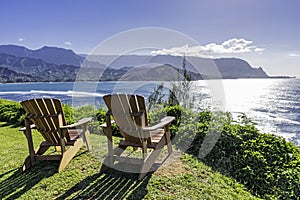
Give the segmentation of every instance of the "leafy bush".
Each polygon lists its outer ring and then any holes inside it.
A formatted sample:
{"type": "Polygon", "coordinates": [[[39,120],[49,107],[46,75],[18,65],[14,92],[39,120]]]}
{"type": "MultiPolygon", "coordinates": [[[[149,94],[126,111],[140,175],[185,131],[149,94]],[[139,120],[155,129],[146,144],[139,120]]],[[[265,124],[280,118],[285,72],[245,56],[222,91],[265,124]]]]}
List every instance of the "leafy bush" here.
{"type": "Polygon", "coordinates": [[[102,124],[105,123],[107,110],[103,107],[101,107],[97,110],[96,115],[97,119],[101,125],[102,124]]]}
{"type": "Polygon", "coordinates": [[[164,108],[164,112],[165,112],[167,116],[174,116],[175,118],[175,119],[172,123],[172,125],[174,125],[178,127],[179,127],[183,116],[185,113],[182,112],[187,111],[182,107],[178,105],[174,105],[176,106],[172,106],[166,107],[164,108]]]}
{"type": "Polygon", "coordinates": [[[90,132],[93,133],[99,133],[100,131],[99,122],[97,120],[97,115],[96,117],[97,111],[94,106],[81,106],[79,107],[75,107],[74,110],[74,117],[75,121],[77,121],[83,118],[92,118],[92,121],[89,122],[89,126],[88,127],[90,132]]]}
{"type": "MultiPolygon", "coordinates": [[[[297,199],[300,195],[300,151],[298,147],[282,138],[271,134],[263,134],[259,132],[251,121],[244,115],[241,116],[239,121],[235,121],[228,115],[224,115],[223,124],[220,137],[213,149],[206,157],[201,160],[223,173],[231,176],[246,186],[255,194],[264,198],[297,199]]],[[[206,112],[199,114],[199,119],[197,135],[189,152],[197,156],[200,149],[204,138],[208,132],[208,127],[211,126],[213,116],[206,112]]]]}
{"type": "Polygon", "coordinates": [[[8,100],[0,99],[0,121],[5,122],[7,122],[7,124],[14,125],[22,125],[23,121],[25,117],[25,112],[20,103],[8,100]]]}
{"type": "Polygon", "coordinates": [[[74,111],[73,107],[70,106],[66,104],[62,104],[62,107],[65,119],[67,123],[67,124],[71,124],[75,122],[74,115],[74,111]]]}
{"type": "Polygon", "coordinates": [[[148,113],[149,125],[153,125],[159,122],[163,117],[168,116],[173,116],[176,118],[175,119],[172,123],[170,129],[172,139],[173,138],[175,137],[179,130],[179,127],[183,127],[188,124],[192,124],[195,120],[195,113],[194,113],[190,110],[185,109],[181,106],[179,105],[163,107],[162,105],[160,106],[156,106],[151,113],[148,113]]]}
{"type": "MultiPolygon", "coordinates": [[[[97,120],[99,123],[99,125],[104,124],[106,121],[106,117],[107,109],[103,108],[105,107],[101,107],[97,110],[96,114],[97,120]]],[[[115,123],[113,123],[112,126],[112,135],[118,137],[122,137],[122,136],[115,123]]]]}

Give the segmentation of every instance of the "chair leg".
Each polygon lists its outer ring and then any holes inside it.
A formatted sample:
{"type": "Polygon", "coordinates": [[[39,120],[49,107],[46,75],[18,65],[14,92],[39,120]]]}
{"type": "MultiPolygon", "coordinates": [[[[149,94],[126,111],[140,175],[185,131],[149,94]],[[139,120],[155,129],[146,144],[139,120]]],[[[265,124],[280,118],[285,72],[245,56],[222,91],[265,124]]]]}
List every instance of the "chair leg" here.
{"type": "Polygon", "coordinates": [[[25,129],[24,133],[27,139],[28,145],[29,154],[30,162],[30,166],[33,166],[35,163],[35,154],[33,142],[31,129],[30,126],[30,122],[28,118],[25,118],[25,123],[26,131],[25,129]]]}
{"type": "Polygon", "coordinates": [[[33,166],[34,166],[35,162],[35,156],[38,155],[43,155],[49,148],[49,146],[40,146],[38,150],[37,149],[36,154],[35,152],[32,159],[32,156],[28,156],[25,160],[23,166],[21,168],[21,172],[24,172],[33,166]],[[33,160],[34,162],[31,161],[33,160]]]}
{"type": "Polygon", "coordinates": [[[85,143],[88,150],[89,152],[92,148],[90,140],[90,133],[86,124],[83,128],[83,135],[82,133],[83,137],[83,140],[85,143]]]}
{"type": "Polygon", "coordinates": [[[128,146],[120,145],[116,147],[115,148],[110,150],[110,154],[109,152],[108,154],[105,158],[101,167],[100,172],[101,173],[105,172],[109,167],[113,167],[114,163],[114,155],[119,156],[125,151],[128,146]]]}
{"type": "Polygon", "coordinates": [[[23,165],[20,169],[21,172],[25,172],[26,171],[34,165],[31,165],[31,160],[29,155],[25,160],[23,165]]]}
{"type": "Polygon", "coordinates": [[[168,132],[170,131],[166,132],[166,136],[165,134],[167,146],[169,156],[171,154],[172,154],[173,151],[172,146],[171,140],[170,137],[170,132],[168,132]]]}
{"type": "Polygon", "coordinates": [[[166,143],[166,138],[163,137],[161,141],[157,144],[155,149],[150,153],[146,159],[144,159],[144,163],[140,171],[140,176],[139,174],[138,180],[142,180],[148,172],[149,172],[155,161],[161,152],[163,148],[166,143]]]}
{"type": "Polygon", "coordinates": [[[172,146],[171,140],[170,127],[171,124],[168,124],[168,125],[164,127],[165,134],[164,138],[165,136],[166,144],[167,144],[168,152],[169,155],[172,154],[173,151],[172,146]]]}
{"type": "Polygon", "coordinates": [[[147,145],[146,141],[143,141],[142,144],[142,149],[143,159],[144,161],[147,157],[147,145]]]}
{"type": "Polygon", "coordinates": [[[142,180],[150,170],[158,156],[162,150],[162,148],[154,150],[153,150],[145,160],[143,165],[140,171],[140,173],[138,179],[138,180],[142,180]]]}
{"type": "Polygon", "coordinates": [[[21,171],[23,172],[27,170],[31,167],[34,166],[35,162],[35,153],[33,144],[31,128],[30,127],[30,122],[28,118],[25,118],[25,125],[26,129],[23,132],[26,137],[28,145],[29,155],[25,160],[23,166],[21,167],[21,171]]]}
{"type": "Polygon", "coordinates": [[[80,139],[76,139],[78,140],[73,144],[75,145],[71,147],[64,152],[62,150],[62,158],[60,162],[59,169],[58,167],[58,172],[61,172],[71,160],[75,155],[81,147],[83,144],[83,142],[81,138],[80,139]]]}

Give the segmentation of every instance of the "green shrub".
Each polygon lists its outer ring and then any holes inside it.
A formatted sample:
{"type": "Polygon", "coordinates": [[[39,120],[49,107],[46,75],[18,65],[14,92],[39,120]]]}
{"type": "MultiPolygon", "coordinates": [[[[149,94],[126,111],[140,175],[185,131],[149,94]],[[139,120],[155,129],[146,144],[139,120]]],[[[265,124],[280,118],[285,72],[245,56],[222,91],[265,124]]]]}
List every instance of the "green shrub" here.
{"type": "Polygon", "coordinates": [[[94,106],[86,105],[88,106],[84,106],[76,107],[74,109],[74,117],[75,121],[77,121],[83,118],[88,118],[90,117],[94,119],[95,120],[97,120],[97,111],[95,107],[94,106]]]}
{"type": "Polygon", "coordinates": [[[170,129],[172,139],[175,137],[179,130],[179,127],[184,127],[185,125],[192,124],[196,121],[195,120],[196,115],[192,111],[185,109],[181,106],[179,105],[163,107],[162,105],[160,106],[156,106],[151,113],[148,113],[149,123],[151,125],[153,125],[159,122],[163,117],[168,116],[173,116],[176,118],[175,119],[172,123],[170,129]]]}
{"type": "Polygon", "coordinates": [[[71,124],[75,122],[74,115],[74,111],[73,107],[70,106],[66,104],[62,104],[62,107],[65,119],[67,123],[67,124],[71,124]]]}
{"type": "Polygon", "coordinates": [[[96,115],[97,119],[101,125],[102,124],[105,123],[106,119],[107,108],[106,110],[104,107],[101,107],[97,110],[96,115]]]}
{"type": "MultiPolygon", "coordinates": [[[[97,110],[96,114],[97,120],[99,123],[99,125],[104,124],[106,121],[106,117],[107,109],[103,108],[105,107],[101,107],[97,110]]],[[[113,123],[112,126],[112,135],[118,137],[122,137],[122,136],[115,123],[113,123]]]]}
{"type": "Polygon", "coordinates": [[[22,125],[23,121],[25,117],[25,112],[20,103],[8,100],[0,99],[0,121],[5,122],[7,122],[7,124],[14,125],[19,126],[17,125],[22,125]]]}
{"type": "Polygon", "coordinates": [[[89,126],[88,127],[90,132],[93,133],[100,133],[100,129],[99,122],[97,120],[97,111],[95,107],[87,105],[88,106],[84,106],[76,107],[74,109],[74,117],[75,121],[77,121],[83,118],[92,118],[92,121],[89,122],[89,126]]]}
{"type": "Polygon", "coordinates": [[[182,117],[184,114],[183,112],[187,110],[184,110],[184,108],[178,105],[174,105],[176,106],[172,106],[166,107],[164,108],[164,112],[165,112],[167,116],[174,116],[175,118],[175,119],[172,123],[172,125],[174,125],[178,127],[179,127],[182,119],[182,117]]]}
{"type": "MultiPolygon", "coordinates": [[[[271,134],[263,134],[259,132],[251,121],[243,114],[238,122],[232,120],[229,115],[224,115],[223,124],[220,137],[211,152],[201,160],[223,173],[231,176],[246,186],[255,194],[264,198],[297,199],[300,195],[300,151],[298,147],[282,138],[271,134]]],[[[212,116],[207,113],[201,113],[199,119],[197,135],[189,152],[197,156],[204,139],[213,120],[209,120],[212,116]]]]}

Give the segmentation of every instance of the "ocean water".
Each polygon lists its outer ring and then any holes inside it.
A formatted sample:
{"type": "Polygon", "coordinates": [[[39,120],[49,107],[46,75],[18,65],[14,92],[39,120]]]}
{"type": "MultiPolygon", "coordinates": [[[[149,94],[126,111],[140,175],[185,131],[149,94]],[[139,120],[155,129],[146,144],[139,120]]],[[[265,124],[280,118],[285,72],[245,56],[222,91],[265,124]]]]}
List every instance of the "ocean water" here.
{"type": "MultiPolygon", "coordinates": [[[[300,79],[227,79],[225,80],[220,80],[196,81],[192,83],[191,95],[194,96],[194,108],[198,110],[207,109],[207,108],[231,112],[235,118],[243,112],[254,121],[262,132],[273,133],[284,137],[300,146],[300,79]]],[[[111,93],[131,93],[140,94],[148,97],[151,92],[158,83],[154,82],[76,82],[58,83],[22,83],[0,84],[0,98],[8,99],[16,101],[22,101],[30,98],[47,97],[53,97],[61,99],[62,102],[75,106],[86,105],[94,105],[98,107],[103,104],[102,96],[111,93]]],[[[170,89],[170,83],[164,83],[165,89],[164,91],[166,95],[169,87],[170,89]]]]}
{"type": "Polygon", "coordinates": [[[228,80],[224,81],[224,86],[227,104],[226,109],[234,114],[238,114],[239,112],[243,112],[257,123],[257,127],[263,132],[272,133],[283,136],[297,145],[300,146],[300,79],[260,79],[252,80],[242,79],[240,80],[228,80]]]}

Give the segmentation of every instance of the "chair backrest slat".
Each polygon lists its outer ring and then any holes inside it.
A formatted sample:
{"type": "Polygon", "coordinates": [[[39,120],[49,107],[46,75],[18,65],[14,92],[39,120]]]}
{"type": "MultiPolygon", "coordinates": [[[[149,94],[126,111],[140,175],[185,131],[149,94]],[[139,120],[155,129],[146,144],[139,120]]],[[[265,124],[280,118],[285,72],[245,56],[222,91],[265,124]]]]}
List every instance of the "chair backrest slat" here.
{"type": "MultiPolygon", "coordinates": [[[[133,113],[138,113],[140,111],[139,106],[137,103],[136,99],[134,95],[128,95],[128,97],[130,105],[131,108],[133,113]]],[[[135,116],[133,117],[135,122],[138,126],[142,126],[143,122],[142,124],[142,118],[138,116],[135,116]]]]}
{"type": "Polygon", "coordinates": [[[114,119],[122,135],[126,141],[134,143],[141,143],[143,139],[147,139],[151,136],[145,135],[142,131],[143,126],[147,125],[147,118],[144,97],[138,95],[124,94],[113,94],[111,95],[107,95],[103,97],[106,104],[108,108],[111,112],[114,119]],[[141,113],[145,116],[138,116],[137,113],[141,113]]]}
{"type": "MultiPolygon", "coordinates": [[[[53,100],[57,114],[58,113],[63,113],[62,105],[59,99],[53,99],[53,100]]],[[[67,125],[66,122],[64,115],[62,114],[61,117],[62,117],[62,121],[61,122],[63,126],[67,125]]]]}
{"type": "Polygon", "coordinates": [[[145,123],[145,126],[148,126],[147,114],[146,110],[146,106],[144,97],[139,95],[136,95],[136,97],[139,107],[139,111],[144,111],[144,116],[145,114],[144,118],[145,116],[145,121],[142,123],[145,123]]]}
{"type": "Polygon", "coordinates": [[[111,103],[112,107],[110,109],[114,118],[115,121],[121,132],[121,133],[126,140],[131,140],[130,137],[131,136],[132,136],[131,132],[135,132],[137,130],[136,129],[131,119],[130,114],[130,108],[127,101],[127,97],[124,95],[112,95],[111,98],[111,103]]]}
{"type": "MultiPolygon", "coordinates": [[[[60,100],[56,99],[44,98],[41,98],[37,99],[32,99],[21,102],[21,104],[24,108],[26,112],[29,119],[31,119],[36,126],[39,132],[41,133],[45,140],[51,143],[58,144],[60,143],[60,136],[59,129],[60,125],[66,125],[66,123],[63,117],[63,113],[61,105],[60,100]]],[[[66,141],[69,141],[70,139],[69,135],[67,135],[66,141]]]]}
{"type": "Polygon", "coordinates": [[[54,110],[53,109],[53,105],[51,101],[51,99],[36,99],[36,101],[42,112],[42,113],[45,117],[42,118],[44,118],[48,126],[47,128],[48,130],[46,131],[49,131],[53,133],[54,134],[47,134],[49,135],[53,138],[53,142],[55,143],[59,143],[59,134],[56,130],[58,129],[58,124],[55,123],[55,121],[58,117],[58,113],[54,110]],[[50,117],[51,115],[53,117],[50,117]],[[50,116],[48,117],[45,116],[50,116]]]}
{"type": "Polygon", "coordinates": [[[33,121],[37,128],[45,139],[45,140],[50,142],[52,143],[56,142],[56,140],[53,136],[48,134],[49,129],[46,127],[48,126],[46,123],[45,119],[44,119],[40,117],[42,114],[38,105],[35,99],[33,99],[21,103],[25,109],[26,107],[27,109],[27,111],[26,111],[30,119],[33,121]]]}

